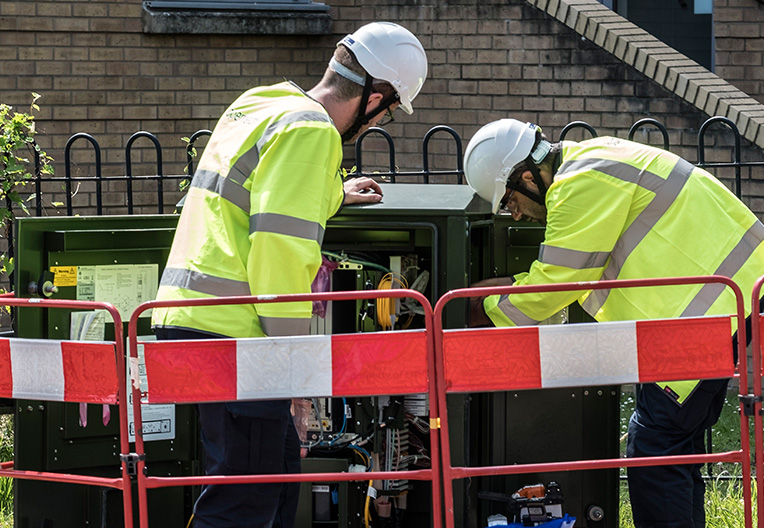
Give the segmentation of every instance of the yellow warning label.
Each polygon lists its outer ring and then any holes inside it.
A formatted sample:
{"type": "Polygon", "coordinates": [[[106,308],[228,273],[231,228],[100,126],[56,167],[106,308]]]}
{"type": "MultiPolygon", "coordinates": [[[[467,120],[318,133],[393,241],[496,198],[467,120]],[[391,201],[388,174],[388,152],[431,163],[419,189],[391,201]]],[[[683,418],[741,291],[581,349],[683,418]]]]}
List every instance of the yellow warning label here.
{"type": "Polygon", "coordinates": [[[73,286],[77,285],[77,266],[55,266],[50,268],[50,270],[54,275],[54,286],[60,287],[73,286]]]}

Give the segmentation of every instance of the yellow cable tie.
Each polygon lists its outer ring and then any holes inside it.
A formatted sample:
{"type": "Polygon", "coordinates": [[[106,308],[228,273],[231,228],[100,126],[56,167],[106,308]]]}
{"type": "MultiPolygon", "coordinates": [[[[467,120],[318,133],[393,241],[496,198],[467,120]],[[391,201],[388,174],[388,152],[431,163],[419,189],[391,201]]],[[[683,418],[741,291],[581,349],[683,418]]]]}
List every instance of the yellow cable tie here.
{"type": "Polygon", "coordinates": [[[440,417],[436,417],[434,418],[430,418],[430,428],[433,429],[439,429],[441,428],[441,424],[440,417]]]}

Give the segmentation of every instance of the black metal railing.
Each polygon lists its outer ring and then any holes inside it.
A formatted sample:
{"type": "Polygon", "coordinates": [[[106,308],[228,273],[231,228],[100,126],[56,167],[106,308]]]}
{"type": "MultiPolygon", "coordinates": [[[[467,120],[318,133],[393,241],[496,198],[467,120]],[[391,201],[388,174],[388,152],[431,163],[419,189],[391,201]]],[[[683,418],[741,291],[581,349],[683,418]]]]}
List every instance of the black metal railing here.
{"type": "MultiPolygon", "coordinates": [[[[745,167],[764,167],[764,161],[742,161],[741,150],[741,136],[736,124],[726,117],[716,116],[708,119],[701,126],[698,132],[697,157],[696,166],[706,169],[733,168],[735,176],[734,192],[738,198],[742,197],[741,169],[745,167]],[[732,152],[732,160],[728,162],[706,162],[706,137],[710,127],[717,123],[725,124],[732,133],[734,142],[732,152]]],[[[654,126],[662,134],[663,142],[663,149],[670,150],[669,133],[665,126],[654,118],[644,118],[633,124],[628,133],[628,139],[632,140],[638,130],[647,126],[654,126]]],[[[570,122],[564,127],[560,135],[560,141],[572,130],[576,128],[582,128],[586,130],[594,137],[598,135],[595,128],[583,121],[570,122]]]]}
{"type": "MultiPolygon", "coordinates": [[[[199,130],[190,137],[186,149],[187,162],[184,174],[176,175],[164,173],[161,144],[155,135],[144,131],[137,132],[129,138],[125,147],[125,160],[126,168],[124,176],[102,176],[101,147],[92,135],[84,133],[75,134],[67,141],[64,152],[65,177],[42,175],[39,157],[35,159],[35,178],[34,183],[37,215],[42,215],[42,184],[46,182],[63,182],[67,216],[74,213],[73,197],[76,193],[73,185],[90,181],[95,183],[96,215],[103,215],[103,181],[124,181],[126,185],[127,214],[135,213],[134,181],[156,181],[156,207],[159,214],[164,212],[166,181],[179,181],[190,178],[194,171],[195,146],[198,139],[211,136],[211,130],[199,130]],[[156,175],[133,175],[132,153],[134,142],[145,137],[151,141],[156,152],[156,175]],[[72,177],[71,147],[78,140],[87,140],[94,149],[95,176],[72,177]]],[[[395,143],[391,135],[384,129],[375,127],[369,129],[359,136],[355,144],[356,170],[354,174],[380,177],[392,183],[402,183],[401,178],[406,176],[406,182],[430,183],[432,177],[455,176],[457,185],[464,183],[463,150],[462,139],[452,127],[439,125],[428,130],[422,140],[421,170],[400,170],[397,165],[395,143]],[[430,144],[433,136],[448,134],[454,143],[455,168],[443,170],[433,170],[430,163],[431,151],[430,144]],[[387,145],[387,171],[365,172],[364,167],[364,143],[373,135],[380,135],[387,145]]],[[[697,166],[708,169],[733,168],[735,177],[734,193],[741,198],[741,170],[745,167],[764,167],[764,161],[741,161],[741,137],[738,129],[732,121],[724,117],[716,116],[705,121],[698,130],[697,166]],[[725,125],[732,134],[732,160],[727,162],[706,162],[706,137],[711,126],[718,123],[725,125]]],[[[655,127],[662,135],[664,149],[670,149],[668,129],[654,118],[644,118],[634,123],[629,130],[627,139],[632,140],[637,132],[647,127],[655,127]]],[[[585,129],[593,138],[598,136],[596,129],[585,121],[574,121],[565,126],[560,133],[559,140],[563,140],[570,131],[577,128],[585,129]]]]}

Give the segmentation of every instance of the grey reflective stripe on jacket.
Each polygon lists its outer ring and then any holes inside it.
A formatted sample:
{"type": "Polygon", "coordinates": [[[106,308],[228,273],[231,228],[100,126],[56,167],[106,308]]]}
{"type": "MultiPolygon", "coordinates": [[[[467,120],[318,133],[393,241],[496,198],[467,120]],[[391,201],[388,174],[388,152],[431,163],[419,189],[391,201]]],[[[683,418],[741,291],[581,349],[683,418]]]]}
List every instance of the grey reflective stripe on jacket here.
{"type": "Polygon", "coordinates": [[[292,236],[310,240],[314,240],[321,244],[324,236],[324,229],[319,223],[308,221],[291,216],[274,213],[261,213],[250,216],[250,235],[259,232],[266,232],[292,236]]]}
{"type": "Polygon", "coordinates": [[[169,286],[181,288],[201,293],[220,297],[239,296],[247,296],[251,294],[248,282],[229,279],[214,276],[190,270],[167,267],[163,273],[160,282],[160,286],[169,286]]]}
{"type": "MultiPolygon", "coordinates": [[[[624,181],[634,183],[645,189],[655,193],[654,198],[638,215],[616,242],[612,252],[610,261],[603,273],[601,280],[613,280],[617,279],[627,259],[650,232],[674,203],[690,177],[695,166],[680,158],[666,179],[657,175],[622,162],[611,160],[596,160],[596,164],[589,160],[578,160],[561,166],[560,170],[575,170],[577,164],[590,170],[595,170],[624,181]]],[[[596,314],[607,300],[610,290],[593,290],[581,306],[591,315],[596,314]]]]}
{"type": "Polygon", "coordinates": [[[250,213],[250,192],[243,186],[259,163],[261,150],[275,135],[287,126],[299,122],[331,122],[328,115],[312,111],[289,113],[270,124],[255,145],[241,155],[231,167],[227,176],[223,177],[217,172],[201,169],[197,170],[193,177],[190,186],[216,193],[246,213],[250,213]]]}
{"type": "Polygon", "coordinates": [[[205,170],[197,170],[189,186],[198,188],[215,193],[241,209],[248,213],[250,209],[250,193],[242,184],[230,177],[221,177],[219,173],[205,170]]]}
{"type": "Polygon", "coordinates": [[[539,250],[538,261],[545,264],[560,266],[576,269],[581,269],[598,268],[605,265],[610,255],[610,252],[588,252],[546,245],[542,244],[539,250]]]}
{"type": "MultiPolygon", "coordinates": [[[[174,268],[166,268],[163,273],[159,285],[177,287],[205,294],[221,297],[250,296],[249,283],[217,277],[193,271],[174,268]]],[[[262,331],[269,336],[286,336],[308,334],[310,327],[310,319],[302,318],[281,318],[265,317],[258,315],[262,331]]]]}
{"type": "Polygon", "coordinates": [[[497,306],[509,319],[519,326],[524,326],[537,325],[540,321],[531,318],[526,315],[511,303],[507,294],[502,294],[499,298],[497,306]]]}
{"type": "Polygon", "coordinates": [[[257,150],[261,151],[264,146],[270,141],[272,137],[278,133],[284,128],[289,125],[300,122],[332,122],[327,114],[313,111],[306,111],[304,112],[295,112],[287,114],[270,124],[268,126],[263,134],[256,143],[257,150]]]}
{"type": "MultiPolygon", "coordinates": [[[[731,278],[743,267],[753,254],[756,249],[764,240],[764,225],[758,220],[746,231],[737,244],[715,271],[713,275],[719,275],[731,278]]],[[[700,290],[684,310],[680,317],[700,316],[705,314],[722,293],[727,286],[723,284],[704,284],[700,290]]]]}

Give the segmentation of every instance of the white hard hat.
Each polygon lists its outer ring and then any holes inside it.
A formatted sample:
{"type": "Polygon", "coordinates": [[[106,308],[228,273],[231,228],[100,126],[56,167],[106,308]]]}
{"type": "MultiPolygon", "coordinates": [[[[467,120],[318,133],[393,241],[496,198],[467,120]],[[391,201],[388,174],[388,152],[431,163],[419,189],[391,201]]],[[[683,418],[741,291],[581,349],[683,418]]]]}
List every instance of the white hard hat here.
{"type": "Polygon", "coordinates": [[[408,114],[412,114],[413,110],[411,103],[421,90],[427,74],[427,58],[423,47],[417,38],[409,31],[400,25],[389,22],[375,22],[363,26],[353,33],[346,36],[338,43],[346,46],[354,55],[362,67],[373,77],[391,84],[399,96],[401,108],[408,114]]]}
{"type": "Polygon", "coordinates": [[[469,141],[464,158],[464,169],[467,182],[476,193],[491,204],[493,213],[497,212],[506,190],[506,182],[515,167],[526,160],[534,146],[537,132],[541,128],[531,123],[525,123],[512,119],[502,119],[483,126],[469,141]]]}

